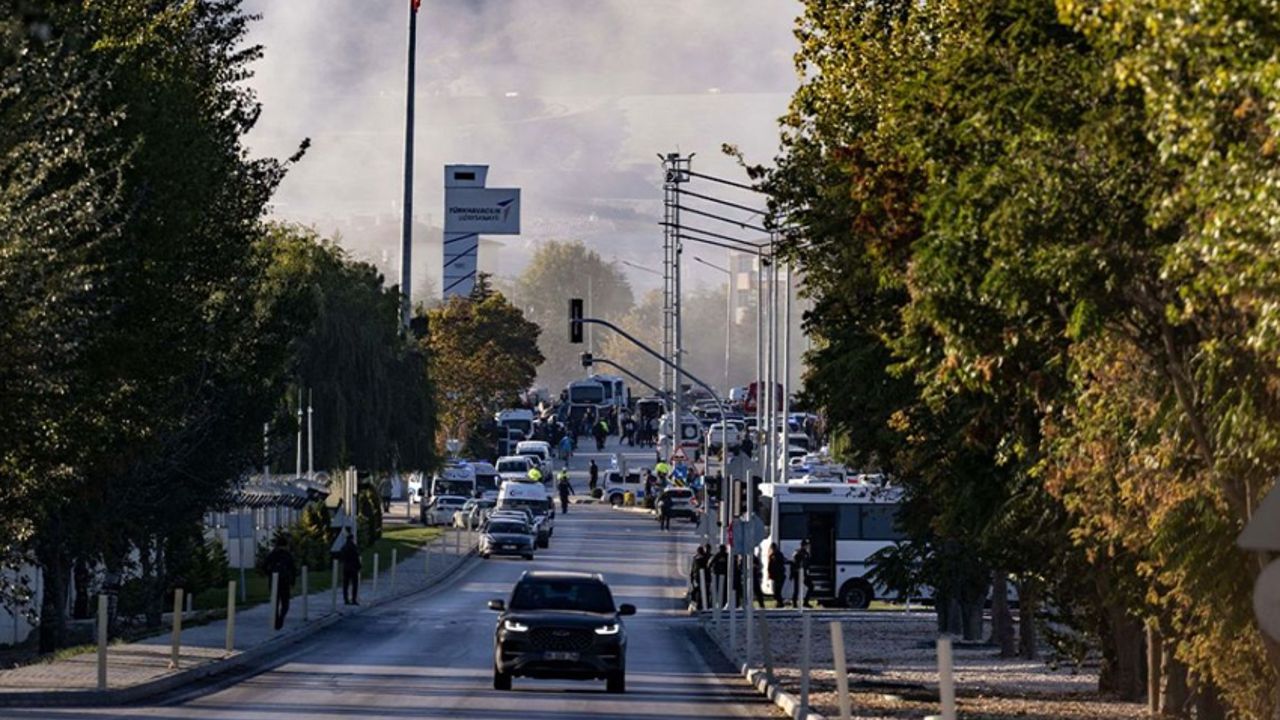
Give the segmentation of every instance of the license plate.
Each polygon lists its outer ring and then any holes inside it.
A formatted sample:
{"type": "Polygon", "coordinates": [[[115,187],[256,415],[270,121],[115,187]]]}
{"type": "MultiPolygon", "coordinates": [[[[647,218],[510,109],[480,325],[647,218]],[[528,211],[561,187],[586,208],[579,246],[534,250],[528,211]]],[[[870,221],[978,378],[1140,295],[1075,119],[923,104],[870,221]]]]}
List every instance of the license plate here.
{"type": "Polygon", "coordinates": [[[579,657],[579,653],[575,652],[546,652],[544,656],[546,660],[559,661],[577,661],[579,657]]]}
{"type": "Polygon", "coordinates": [[[511,550],[513,550],[517,549],[517,546],[513,544],[502,545],[502,549],[511,550]]]}

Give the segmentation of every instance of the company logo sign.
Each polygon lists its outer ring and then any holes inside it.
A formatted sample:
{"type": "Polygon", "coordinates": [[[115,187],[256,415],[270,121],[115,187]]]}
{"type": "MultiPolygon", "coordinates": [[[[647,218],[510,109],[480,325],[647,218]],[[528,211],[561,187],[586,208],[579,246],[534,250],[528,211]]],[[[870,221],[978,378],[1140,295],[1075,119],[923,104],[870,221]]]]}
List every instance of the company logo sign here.
{"type": "Polygon", "coordinates": [[[489,234],[518,234],[520,230],[520,189],[483,188],[446,188],[446,207],[445,232],[489,234]]]}

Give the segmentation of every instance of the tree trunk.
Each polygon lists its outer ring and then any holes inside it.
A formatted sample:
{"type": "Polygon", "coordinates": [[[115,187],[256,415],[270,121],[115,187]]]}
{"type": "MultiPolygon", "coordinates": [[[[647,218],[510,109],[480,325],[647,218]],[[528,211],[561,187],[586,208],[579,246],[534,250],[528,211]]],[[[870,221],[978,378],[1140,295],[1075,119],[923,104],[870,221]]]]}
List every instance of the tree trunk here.
{"type": "Polygon", "coordinates": [[[1122,699],[1137,702],[1143,700],[1147,694],[1145,666],[1146,660],[1145,628],[1141,622],[1128,615],[1122,608],[1111,606],[1107,610],[1114,646],[1114,674],[1112,690],[1122,699]]]}
{"type": "Polygon", "coordinates": [[[1147,700],[1149,712],[1153,715],[1159,712],[1159,707],[1162,653],[1162,644],[1160,632],[1153,622],[1148,624],[1146,637],[1147,647],[1147,700]]]}
{"type": "Polygon", "coordinates": [[[1196,720],[1225,720],[1227,716],[1226,708],[1222,701],[1215,685],[1197,678],[1193,678],[1193,684],[1194,688],[1192,701],[1195,712],[1196,720]]]}
{"type": "Polygon", "coordinates": [[[1017,647],[1012,615],[1010,611],[1008,600],[1008,581],[1006,573],[1002,570],[997,569],[993,574],[992,587],[992,632],[989,642],[999,648],[1000,658],[1011,658],[1017,656],[1017,647]]]}
{"type": "Polygon", "coordinates": [[[984,625],[983,613],[987,596],[990,586],[989,574],[979,573],[968,579],[962,584],[960,601],[961,605],[961,616],[963,639],[967,642],[981,642],[983,637],[984,625]]]}
{"type": "Polygon", "coordinates": [[[1038,612],[1038,594],[1039,590],[1034,580],[1023,580],[1018,583],[1019,593],[1019,601],[1018,644],[1019,654],[1023,659],[1032,660],[1038,658],[1038,635],[1036,623],[1036,616],[1038,612]]]}
{"type": "Polygon", "coordinates": [[[1165,643],[1162,648],[1161,681],[1162,688],[1159,711],[1160,717],[1173,718],[1187,718],[1190,698],[1187,669],[1185,665],[1175,657],[1170,643],[1165,643]]]}
{"type": "Polygon", "coordinates": [[[42,576],[42,595],[39,619],[38,646],[40,653],[50,653],[66,645],[67,604],[71,563],[66,551],[66,544],[60,521],[50,517],[44,524],[43,530],[36,544],[36,557],[42,576]]]}

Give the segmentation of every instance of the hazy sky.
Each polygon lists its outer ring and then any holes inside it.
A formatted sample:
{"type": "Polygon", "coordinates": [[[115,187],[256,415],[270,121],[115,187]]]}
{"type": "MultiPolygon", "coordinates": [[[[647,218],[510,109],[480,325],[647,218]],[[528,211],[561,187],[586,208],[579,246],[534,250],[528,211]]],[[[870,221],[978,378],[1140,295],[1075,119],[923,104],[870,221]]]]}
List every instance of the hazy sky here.
{"type": "MultiPolygon", "coordinates": [[[[741,178],[739,170],[718,151],[722,142],[738,143],[752,161],[768,161],[777,146],[777,123],[796,84],[791,58],[796,43],[790,31],[800,8],[796,0],[424,0],[418,19],[417,135],[415,217],[439,225],[444,163],[490,164],[489,185],[523,187],[523,235],[507,241],[495,265],[503,274],[519,271],[535,244],[546,239],[580,239],[602,254],[657,268],[661,261],[661,178],[657,152],[696,152],[695,170],[741,178]]],[[[382,231],[345,239],[359,254],[397,258],[404,126],[405,62],[408,0],[247,0],[247,9],[262,15],[249,39],[266,47],[252,84],[264,106],[261,122],[249,139],[253,152],[286,157],[303,137],[311,137],[312,148],[285,181],[274,203],[277,216],[316,225],[321,230],[382,222],[382,231]]],[[[424,273],[438,279],[440,257],[414,257],[416,289],[424,273]]],[[[723,282],[714,272],[690,263],[689,271],[711,282],[723,282]]],[[[725,251],[707,247],[693,251],[722,264],[725,251]]],[[[629,269],[637,286],[651,285],[657,278],[629,269]]]]}

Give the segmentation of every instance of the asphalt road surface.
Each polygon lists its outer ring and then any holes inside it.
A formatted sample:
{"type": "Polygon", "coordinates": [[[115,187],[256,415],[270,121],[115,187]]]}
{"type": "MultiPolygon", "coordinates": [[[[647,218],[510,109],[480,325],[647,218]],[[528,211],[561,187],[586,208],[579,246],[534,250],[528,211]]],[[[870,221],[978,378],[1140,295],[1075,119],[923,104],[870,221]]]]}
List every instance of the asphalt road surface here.
{"type": "MultiPolygon", "coordinates": [[[[498,559],[479,561],[447,587],[414,596],[344,621],[295,647],[256,674],[225,678],[149,705],[113,708],[5,710],[9,718],[235,718],[241,720],[343,718],[449,718],[455,720],[564,720],[596,718],[645,718],[670,720],[780,716],[773,706],[757,696],[724,662],[708,652],[695,623],[682,612],[684,585],[679,568],[694,544],[693,525],[679,522],[674,533],[660,534],[652,517],[598,506],[572,506],[568,514],[558,514],[551,548],[539,551],[536,561],[498,559]],[[486,608],[487,599],[506,596],[520,574],[529,569],[600,571],[612,587],[616,601],[636,604],[638,615],[628,619],[627,694],[605,695],[604,682],[516,679],[510,693],[492,690],[492,639],[496,615],[486,608]]],[[[594,456],[603,470],[608,456],[582,452],[573,459],[573,482],[577,492],[586,493],[586,462],[594,456]]],[[[652,463],[652,452],[629,457],[632,468],[652,463]]]]}

